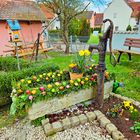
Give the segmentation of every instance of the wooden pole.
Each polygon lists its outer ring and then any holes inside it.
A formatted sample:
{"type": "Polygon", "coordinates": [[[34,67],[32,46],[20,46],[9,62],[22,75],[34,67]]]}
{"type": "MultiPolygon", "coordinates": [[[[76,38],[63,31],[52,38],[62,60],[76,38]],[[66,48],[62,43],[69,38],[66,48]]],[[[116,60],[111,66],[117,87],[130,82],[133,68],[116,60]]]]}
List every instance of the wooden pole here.
{"type": "Polygon", "coordinates": [[[39,60],[38,59],[38,54],[40,41],[40,33],[38,33],[38,37],[36,46],[36,50],[35,61],[39,60]]]}

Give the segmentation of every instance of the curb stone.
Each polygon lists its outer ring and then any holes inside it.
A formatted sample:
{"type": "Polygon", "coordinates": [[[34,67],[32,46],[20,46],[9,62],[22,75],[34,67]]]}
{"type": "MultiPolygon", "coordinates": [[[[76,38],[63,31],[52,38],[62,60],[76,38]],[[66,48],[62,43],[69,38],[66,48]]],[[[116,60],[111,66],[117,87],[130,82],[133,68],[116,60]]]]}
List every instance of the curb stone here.
{"type": "Polygon", "coordinates": [[[110,135],[111,134],[112,134],[113,131],[117,131],[117,127],[113,124],[111,123],[106,125],[106,129],[110,135]]]}
{"type": "Polygon", "coordinates": [[[123,134],[119,131],[113,131],[112,134],[112,138],[115,140],[124,140],[124,138],[123,134]]]}
{"type": "Polygon", "coordinates": [[[133,102],[131,103],[139,108],[140,108],[140,102],[134,100],[130,98],[120,95],[114,93],[110,93],[110,95],[118,98],[124,100],[130,100],[128,101],[133,102]]]}
{"type": "Polygon", "coordinates": [[[105,128],[110,135],[111,136],[112,136],[114,140],[123,140],[125,139],[123,134],[119,131],[118,131],[116,126],[109,121],[111,120],[107,119],[107,118],[101,111],[97,110],[93,111],[95,112],[88,112],[85,114],[81,114],[78,116],[73,116],[68,118],[68,117],[62,120],[55,122],[51,124],[49,123],[48,119],[43,121],[42,122],[42,123],[46,136],[48,136],[60,131],[65,130],[69,128],[74,127],[81,124],[84,124],[89,121],[97,120],[99,122],[100,126],[105,128]],[[123,137],[123,139],[119,139],[121,138],[123,137]]]}

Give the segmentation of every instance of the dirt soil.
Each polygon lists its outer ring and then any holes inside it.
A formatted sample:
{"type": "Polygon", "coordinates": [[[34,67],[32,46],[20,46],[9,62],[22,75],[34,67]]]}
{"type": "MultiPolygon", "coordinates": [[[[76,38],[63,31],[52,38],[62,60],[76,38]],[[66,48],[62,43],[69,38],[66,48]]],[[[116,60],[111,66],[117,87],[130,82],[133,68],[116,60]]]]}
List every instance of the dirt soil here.
{"type": "MultiPolygon", "coordinates": [[[[125,113],[122,117],[111,118],[113,117],[106,115],[107,118],[117,127],[119,131],[123,133],[125,137],[129,140],[140,140],[140,136],[132,132],[129,128],[132,126],[133,126],[134,122],[133,120],[128,119],[129,117],[129,113],[125,113]]],[[[119,103],[120,103],[123,101],[115,97],[111,97],[107,100],[106,100],[102,109],[98,109],[101,111],[105,114],[106,114],[107,110],[111,108],[112,108],[113,105],[119,103]]],[[[139,110],[140,112],[140,109],[136,108],[139,110]]]]}

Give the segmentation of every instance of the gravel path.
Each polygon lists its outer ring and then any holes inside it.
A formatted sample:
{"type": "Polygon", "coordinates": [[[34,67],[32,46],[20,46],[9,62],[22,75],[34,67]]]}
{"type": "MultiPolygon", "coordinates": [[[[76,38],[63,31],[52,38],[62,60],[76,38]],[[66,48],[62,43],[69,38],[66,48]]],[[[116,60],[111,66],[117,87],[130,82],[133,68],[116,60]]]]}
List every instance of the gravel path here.
{"type": "Polygon", "coordinates": [[[17,122],[14,126],[10,127],[5,127],[1,129],[0,130],[0,140],[112,140],[112,138],[108,134],[105,129],[99,127],[99,123],[96,121],[75,127],[58,133],[52,136],[46,137],[45,135],[42,127],[37,127],[31,126],[29,121],[25,121],[25,120],[21,122],[17,122]]]}

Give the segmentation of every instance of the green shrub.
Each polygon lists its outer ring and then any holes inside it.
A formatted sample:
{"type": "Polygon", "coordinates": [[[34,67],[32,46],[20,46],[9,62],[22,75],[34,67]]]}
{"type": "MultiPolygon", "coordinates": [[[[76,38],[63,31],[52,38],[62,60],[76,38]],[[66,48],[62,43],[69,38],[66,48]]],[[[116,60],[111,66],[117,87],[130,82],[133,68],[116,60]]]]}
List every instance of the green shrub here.
{"type": "Polygon", "coordinates": [[[132,31],[132,29],[131,25],[128,25],[126,29],[126,31],[132,31]]]}
{"type": "MultiPolygon", "coordinates": [[[[17,63],[17,62],[16,58],[10,57],[0,57],[0,71],[4,71],[8,72],[9,71],[14,71],[18,70],[17,63]]],[[[21,59],[19,59],[20,63],[20,68],[22,69],[30,67],[29,66],[29,65],[28,61],[21,59]]]]}
{"type": "Polygon", "coordinates": [[[45,65],[47,64],[40,66],[37,67],[27,68],[20,71],[10,72],[1,72],[0,75],[0,98],[3,97],[10,97],[10,94],[12,90],[12,82],[13,80],[18,81],[21,79],[32,76],[33,75],[39,74],[44,72],[55,71],[59,69],[59,67],[53,64],[54,65],[45,65]]]}

